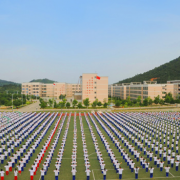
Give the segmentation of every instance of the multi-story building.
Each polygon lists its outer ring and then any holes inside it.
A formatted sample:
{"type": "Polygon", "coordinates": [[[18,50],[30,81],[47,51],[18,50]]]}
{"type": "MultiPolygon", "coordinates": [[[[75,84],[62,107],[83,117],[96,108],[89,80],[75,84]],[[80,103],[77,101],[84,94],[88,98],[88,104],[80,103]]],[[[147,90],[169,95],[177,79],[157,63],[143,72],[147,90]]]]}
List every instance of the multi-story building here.
{"type": "Polygon", "coordinates": [[[33,95],[38,96],[44,98],[51,98],[58,99],[61,94],[66,96],[66,98],[70,98],[75,99],[82,101],[88,97],[91,103],[96,99],[97,99],[102,102],[108,100],[108,77],[100,77],[98,80],[97,77],[98,77],[96,73],[93,74],[84,74],[80,76],[80,80],[78,84],[74,84],[64,83],[54,82],[54,84],[49,84],[34,82],[26,83],[22,83],[22,94],[29,95],[33,95]]]}
{"type": "Polygon", "coordinates": [[[131,100],[136,99],[139,95],[141,98],[141,100],[143,100],[148,97],[153,98],[159,95],[161,97],[159,98],[164,98],[166,93],[171,93],[174,99],[175,98],[180,95],[180,81],[176,80],[177,81],[169,81],[165,84],[157,84],[157,82],[155,81],[144,81],[143,84],[140,82],[125,83],[119,84],[109,85],[108,90],[109,88],[108,95],[114,97],[119,97],[122,99],[127,99],[127,97],[130,97],[131,100]]]}

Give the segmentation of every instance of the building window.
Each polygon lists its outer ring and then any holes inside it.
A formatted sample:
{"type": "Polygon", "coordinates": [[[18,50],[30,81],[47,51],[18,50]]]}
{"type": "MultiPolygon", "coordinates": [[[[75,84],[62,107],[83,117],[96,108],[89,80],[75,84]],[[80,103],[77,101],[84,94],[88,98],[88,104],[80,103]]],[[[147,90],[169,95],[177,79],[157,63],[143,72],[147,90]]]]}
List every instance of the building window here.
{"type": "Polygon", "coordinates": [[[94,97],[95,99],[97,98],[95,97],[94,97]]]}

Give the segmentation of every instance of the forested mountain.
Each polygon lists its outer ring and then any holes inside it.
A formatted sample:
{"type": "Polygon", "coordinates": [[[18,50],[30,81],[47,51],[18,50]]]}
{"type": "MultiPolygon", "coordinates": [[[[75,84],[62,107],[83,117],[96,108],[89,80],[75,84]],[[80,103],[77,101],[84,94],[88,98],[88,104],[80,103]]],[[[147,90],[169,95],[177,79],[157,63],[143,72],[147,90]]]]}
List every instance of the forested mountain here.
{"type": "Polygon", "coordinates": [[[17,84],[17,83],[9,81],[3,80],[0,79],[0,86],[11,84],[17,84]]]}
{"type": "Polygon", "coordinates": [[[0,86],[0,93],[5,93],[3,92],[10,93],[17,93],[17,91],[20,95],[21,91],[21,85],[19,84],[10,84],[6,85],[0,86]]]}
{"type": "Polygon", "coordinates": [[[46,78],[44,79],[35,79],[29,82],[35,82],[48,83],[53,83],[57,81],[50,80],[46,78]]]}
{"type": "Polygon", "coordinates": [[[158,77],[158,79],[154,81],[157,81],[159,83],[165,83],[169,80],[180,80],[180,57],[177,58],[171,61],[153,69],[142,74],[139,74],[133,77],[122,80],[117,83],[122,83],[139,82],[148,81],[152,78],[154,78],[158,77]]]}

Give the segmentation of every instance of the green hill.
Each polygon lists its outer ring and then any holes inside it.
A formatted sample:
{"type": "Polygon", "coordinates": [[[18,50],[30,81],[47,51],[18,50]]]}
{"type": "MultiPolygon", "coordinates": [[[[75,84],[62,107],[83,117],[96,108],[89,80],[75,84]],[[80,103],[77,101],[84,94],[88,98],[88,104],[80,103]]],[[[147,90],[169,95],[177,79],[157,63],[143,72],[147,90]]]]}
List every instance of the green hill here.
{"type": "Polygon", "coordinates": [[[46,83],[50,83],[50,84],[55,82],[57,81],[47,79],[48,78],[43,79],[35,79],[29,82],[37,82],[46,83]]]}
{"type": "Polygon", "coordinates": [[[171,61],[153,69],[144,73],[136,75],[133,77],[122,80],[117,83],[122,83],[139,82],[148,81],[152,78],[154,78],[158,77],[160,78],[154,81],[157,81],[159,83],[165,83],[169,80],[180,80],[180,57],[177,58],[171,61]]]}
{"type": "Polygon", "coordinates": [[[3,80],[0,79],[0,86],[12,84],[19,84],[14,82],[3,80]]]}
{"type": "Polygon", "coordinates": [[[0,93],[3,93],[5,92],[8,93],[6,92],[11,93],[17,93],[17,91],[20,95],[21,91],[21,85],[19,84],[9,84],[1,86],[0,87],[0,93]]]}

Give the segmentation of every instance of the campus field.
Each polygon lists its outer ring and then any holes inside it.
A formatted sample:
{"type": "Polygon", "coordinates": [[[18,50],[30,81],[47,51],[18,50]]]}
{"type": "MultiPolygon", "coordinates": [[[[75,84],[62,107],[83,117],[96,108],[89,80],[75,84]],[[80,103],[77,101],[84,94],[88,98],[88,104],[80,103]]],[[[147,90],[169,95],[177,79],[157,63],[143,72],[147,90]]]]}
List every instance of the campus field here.
{"type": "MultiPolygon", "coordinates": [[[[138,179],[150,179],[150,173],[145,171],[135,157],[129,151],[127,147],[114,132],[114,129],[118,131],[121,136],[129,142],[129,144],[133,145],[138,152],[141,152],[140,156],[142,156],[150,163],[149,167],[154,167],[153,179],[156,180],[164,179],[175,180],[180,180],[180,165],[179,167],[179,171],[176,171],[175,166],[170,169],[169,177],[167,179],[165,169],[161,172],[159,168],[154,164],[154,160],[150,161],[144,153],[145,152],[140,150],[131,139],[118,129],[118,125],[124,130],[124,124],[132,128],[138,128],[139,132],[145,133],[144,136],[148,134],[148,138],[152,137],[151,142],[155,139],[155,142],[160,142],[159,132],[161,134],[162,140],[162,147],[167,146],[167,138],[168,130],[170,133],[170,147],[171,147],[174,131],[175,133],[175,143],[178,135],[177,133],[180,128],[180,113],[174,112],[167,112],[163,114],[158,112],[140,113],[121,112],[119,113],[104,113],[100,114],[82,113],[80,117],[78,113],[76,113],[77,137],[77,167],[76,180],[86,180],[84,155],[81,132],[80,119],[81,116],[86,142],[89,157],[91,174],[90,175],[90,180],[102,180],[103,176],[97,156],[88,123],[88,121],[95,136],[105,164],[105,168],[108,169],[106,179],[109,180],[114,180],[119,179],[119,175],[117,174],[109,155],[97,131],[97,126],[106,139],[116,158],[120,162],[122,162],[121,166],[124,170],[122,175],[122,179],[135,179],[135,173],[130,170],[118,149],[112,139],[108,135],[103,126],[108,128],[109,132],[111,132],[114,138],[120,142],[121,148],[126,151],[131,159],[135,162],[135,166],[140,167],[138,179]],[[154,137],[147,131],[146,127],[152,127],[153,132],[155,132],[154,137]],[[166,141],[164,145],[163,141],[163,129],[167,129],[165,137],[166,141]],[[156,132],[158,132],[158,138],[156,138],[156,132]],[[171,129],[173,133],[171,135],[171,129]]],[[[37,148],[30,159],[20,176],[18,174],[18,180],[30,180],[30,174],[28,170],[32,165],[52,130],[56,130],[51,141],[37,170],[36,175],[34,175],[34,180],[40,180],[41,176],[40,172],[40,168],[43,168],[43,164],[53,143],[62,124],[64,116],[65,119],[56,147],[54,151],[50,165],[44,178],[46,180],[51,180],[55,178],[54,172],[57,155],[61,146],[63,136],[67,126],[68,118],[70,118],[69,128],[65,145],[64,152],[61,163],[60,171],[58,176],[60,180],[72,180],[71,165],[71,158],[73,146],[73,138],[74,122],[75,113],[67,113],[59,114],[51,112],[34,130],[35,132],[41,125],[44,122],[52,115],[45,127],[46,127],[51,119],[56,116],[53,122],[37,148]],[[54,128],[57,124],[57,129],[54,128]],[[58,124],[56,123],[60,120],[58,124]]],[[[4,180],[14,180],[14,173],[10,171],[9,175],[5,175],[4,180]]],[[[17,113],[8,113],[4,113],[3,116],[9,116],[13,117],[13,114],[17,117],[17,113]]],[[[4,165],[9,161],[9,156],[0,167],[5,171],[4,165]]],[[[16,151],[25,144],[26,140],[18,147],[14,149],[16,151]]],[[[144,141],[142,146],[147,147],[147,150],[152,150],[146,146],[144,141]]],[[[41,131],[34,140],[37,140],[41,133],[41,131]]],[[[141,136],[137,136],[139,142],[141,140],[141,136]]],[[[164,162],[165,167],[167,164],[167,158],[164,162]]],[[[177,144],[180,150],[180,140],[177,144]]],[[[33,145],[33,141],[28,148],[28,149],[33,145]]],[[[18,117],[22,118],[24,113],[18,117]]],[[[6,124],[0,127],[3,129],[6,124]]],[[[131,134],[132,138],[136,134],[131,134]]],[[[153,157],[155,154],[155,149],[153,152],[153,157]]],[[[2,122],[6,122],[4,118],[2,122]]],[[[31,133],[27,139],[31,137],[31,133]]],[[[176,149],[176,145],[174,145],[174,149],[176,149]]]]}

